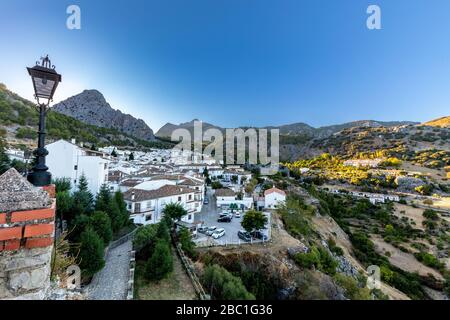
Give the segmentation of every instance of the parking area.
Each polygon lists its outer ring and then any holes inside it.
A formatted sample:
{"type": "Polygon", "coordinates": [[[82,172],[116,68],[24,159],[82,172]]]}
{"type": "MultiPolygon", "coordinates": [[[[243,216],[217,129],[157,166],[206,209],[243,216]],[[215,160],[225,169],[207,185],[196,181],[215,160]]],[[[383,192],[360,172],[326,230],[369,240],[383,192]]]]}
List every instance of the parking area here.
{"type": "MultiPolygon", "coordinates": [[[[195,240],[198,246],[221,245],[249,243],[242,240],[238,237],[238,231],[243,230],[241,223],[243,216],[242,212],[240,218],[234,217],[231,222],[216,222],[222,212],[221,208],[217,208],[215,198],[213,195],[213,191],[207,191],[207,197],[210,203],[203,206],[202,211],[196,215],[196,221],[202,221],[204,226],[210,227],[214,226],[225,229],[225,235],[218,239],[214,239],[211,237],[201,233],[200,232],[195,240]]],[[[267,229],[261,231],[267,238],[269,241],[271,234],[270,230],[271,222],[271,218],[270,213],[264,213],[267,215],[268,219],[267,229]]],[[[252,239],[252,243],[262,242],[262,240],[252,239]]]]}

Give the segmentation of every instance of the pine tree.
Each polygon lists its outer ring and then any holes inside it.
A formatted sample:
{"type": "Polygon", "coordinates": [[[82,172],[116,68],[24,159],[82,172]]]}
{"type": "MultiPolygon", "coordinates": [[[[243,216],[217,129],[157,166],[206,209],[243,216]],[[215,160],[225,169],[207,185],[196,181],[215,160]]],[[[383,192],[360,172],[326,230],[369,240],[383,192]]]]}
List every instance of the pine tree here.
{"type": "Polygon", "coordinates": [[[171,250],[168,243],[161,241],[157,241],[153,254],[147,262],[146,266],[145,275],[148,279],[157,281],[165,278],[169,273],[173,271],[173,259],[171,250]]]}
{"type": "Polygon", "coordinates": [[[114,194],[114,198],[113,199],[115,202],[120,213],[119,216],[119,221],[120,227],[122,227],[128,224],[129,220],[129,215],[126,204],[124,200],[123,195],[120,191],[119,191],[114,194]]]}
{"type": "Polygon", "coordinates": [[[73,195],[73,203],[72,214],[75,216],[81,214],[90,214],[93,209],[94,200],[92,195],[88,188],[88,183],[86,178],[83,173],[80,178],[77,191],[73,195]]]}
{"type": "Polygon", "coordinates": [[[129,159],[127,160],[132,161],[136,158],[134,158],[134,154],[132,151],[129,156],[129,159]]]}
{"type": "Polygon", "coordinates": [[[111,221],[109,217],[105,212],[99,211],[95,211],[90,218],[89,223],[89,225],[100,237],[102,239],[105,246],[108,245],[112,238],[112,232],[111,221]]]}
{"type": "Polygon", "coordinates": [[[169,230],[167,224],[163,221],[158,224],[158,226],[156,236],[157,239],[160,240],[164,241],[165,243],[169,243],[170,241],[170,237],[169,230]]]}
{"type": "Polygon", "coordinates": [[[110,206],[112,199],[110,192],[106,184],[102,184],[102,185],[97,195],[95,205],[95,210],[107,212],[110,206]]]}
{"type": "Polygon", "coordinates": [[[93,275],[104,267],[105,263],[104,258],[104,245],[102,240],[98,234],[91,228],[87,228],[80,236],[80,243],[81,243],[79,255],[80,263],[80,267],[85,275],[89,277],[93,275]]]}

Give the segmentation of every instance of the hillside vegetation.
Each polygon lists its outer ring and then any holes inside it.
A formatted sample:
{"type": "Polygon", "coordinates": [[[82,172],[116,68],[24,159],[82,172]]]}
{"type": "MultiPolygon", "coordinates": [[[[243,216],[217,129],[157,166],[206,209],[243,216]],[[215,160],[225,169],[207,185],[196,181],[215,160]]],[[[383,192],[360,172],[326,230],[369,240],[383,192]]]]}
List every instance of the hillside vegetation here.
{"type": "Polygon", "coordinates": [[[428,126],[441,127],[450,127],[450,116],[446,116],[448,117],[442,117],[435,120],[430,121],[425,123],[424,125],[428,126]]]}

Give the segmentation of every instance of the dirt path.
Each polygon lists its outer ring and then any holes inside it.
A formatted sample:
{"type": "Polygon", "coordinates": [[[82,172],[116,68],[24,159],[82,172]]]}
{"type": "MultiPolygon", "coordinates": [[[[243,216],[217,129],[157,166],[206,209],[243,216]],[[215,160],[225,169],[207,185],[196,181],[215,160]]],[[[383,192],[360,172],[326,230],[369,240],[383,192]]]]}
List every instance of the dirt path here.
{"type": "Polygon", "coordinates": [[[137,291],[137,298],[140,300],[196,300],[197,296],[193,287],[191,281],[183,267],[179,258],[173,248],[172,250],[174,265],[174,269],[169,277],[158,282],[148,282],[143,279],[138,279],[141,284],[137,291]]]}

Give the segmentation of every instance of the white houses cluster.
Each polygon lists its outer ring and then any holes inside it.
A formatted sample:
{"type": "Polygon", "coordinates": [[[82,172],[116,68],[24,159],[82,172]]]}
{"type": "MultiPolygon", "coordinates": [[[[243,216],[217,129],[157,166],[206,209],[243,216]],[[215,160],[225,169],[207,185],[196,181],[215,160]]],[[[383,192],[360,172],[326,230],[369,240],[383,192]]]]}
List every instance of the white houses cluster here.
{"type": "Polygon", "coordinates": [[[86,177],[91,194],[96,195],[103,184],[107,184],[111,192],[119,191],[123,193],[127,208],[134,223],[144,225],[157,223],[162,220],[164,207],[171,203],[180,204],[188,213],[180,220],[187,224],[193,224],[195,220],[195,214],[201,212],[206,192],[205,178],[203,174],[207,171],[210,179],[219,182],[225,187],[214,191],[218,207],[227,207],[236,205],[241,209],[246,210],[254,207],[272,209],[285,201],[286,195],[284,191],[274,188],[265,191],[264,195],[255,200],[254,195],[246,195],[244,185],[252,180],[252,174],[239,166],[230,166],[224,167],[212,159],[194,153],[186,154],[172,150],[153,149],[149,152],[119,150],[115,147],[106,147],[96,151],[90,150],[72,141],[59,140],[48,145],[47,165],[54,178],[69,178],[73,189],[76,188],[82,175],[86,177]]]}

